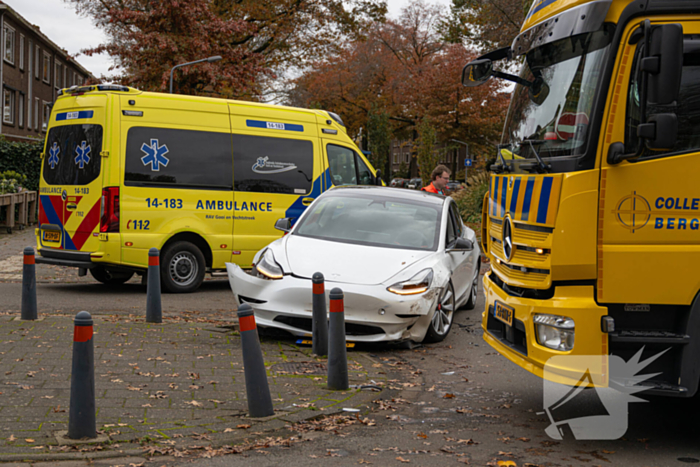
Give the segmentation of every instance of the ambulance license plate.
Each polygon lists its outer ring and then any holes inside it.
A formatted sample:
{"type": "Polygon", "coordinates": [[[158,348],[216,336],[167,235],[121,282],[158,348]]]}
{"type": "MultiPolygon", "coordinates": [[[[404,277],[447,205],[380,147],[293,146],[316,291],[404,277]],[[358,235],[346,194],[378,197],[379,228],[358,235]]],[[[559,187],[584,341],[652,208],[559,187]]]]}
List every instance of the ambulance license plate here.
{"type": "Polygon", "coordinates": [[[58,231],[45,231],[47,230],[43,231],[43,240],[49,242],[60,242],[60,232],[58,231]]]}
{"type": "Polygon", "coordinates": [[[495,318],[501,321],[509,326],[512,326],[513,319],[514,313],[514,309],[511,307],[504,304],[500,302],[496,301],[494,309],[494,314],[495,318]]]}

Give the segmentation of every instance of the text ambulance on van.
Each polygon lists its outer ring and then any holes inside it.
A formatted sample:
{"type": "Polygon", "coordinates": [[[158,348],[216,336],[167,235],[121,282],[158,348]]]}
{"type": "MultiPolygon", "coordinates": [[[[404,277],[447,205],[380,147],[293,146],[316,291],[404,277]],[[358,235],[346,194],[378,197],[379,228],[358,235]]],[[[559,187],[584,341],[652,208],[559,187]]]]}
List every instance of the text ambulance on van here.
{"type": "Polygon", "coordinates": [[[319,194],[335,185],[381,185],[381,179],[348,136],[340,117],[329,112],[218,99],[143,92],[123,86],[101,85],[71,88],[61,91],[51,114],[42,162],[37,262],[78,268],[83,275],[88,269],[97,280],[107,284],[124,283],[136,272],[142,274],[148,266],[148,249],[159,248],[163,289],[173,292],[190,292],[201,286],[205,272],[225,271],[226,261],[250,268],[255,253],[282,234],[273,227],[279,218],[296,219],[319,194]]]}

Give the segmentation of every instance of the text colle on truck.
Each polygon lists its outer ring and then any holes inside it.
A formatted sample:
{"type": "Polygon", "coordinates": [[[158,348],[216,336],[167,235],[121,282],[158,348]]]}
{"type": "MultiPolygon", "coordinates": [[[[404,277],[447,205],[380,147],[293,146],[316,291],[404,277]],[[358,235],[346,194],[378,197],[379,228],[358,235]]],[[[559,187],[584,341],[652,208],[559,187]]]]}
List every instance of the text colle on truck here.
{"type": "Polygon", "coordinates": [[[484,280],[486,303],[482,323],[485,340],[506,358],[538,376],[569,384],[577,384],[580,370],[562,364],[545,372],[547,361],[556,355],[599,356],[588,369],[594,385],[606,386],[609,382],[608,356],[615,355],[627,360],[643,348],[641,360],[649,358],[644,373],[657,374],[643,383],[651,394],[688,397],[696,393],[700,379],[700,276],[695,272],[700,256],[700,190],[697,183],[700,164],[700,1],[622,0],[594,1],[574,0],[535,0],[521,31],[510,46],[487,54],[466,65],[462,78],[464,86],[478,86],[494,76],[516,83],[483,208],[482,246],[493,267],[484,280]],[[509,74],[494,64],[502,60],[515,60],[522,66],[519,75],[509,74]]]}

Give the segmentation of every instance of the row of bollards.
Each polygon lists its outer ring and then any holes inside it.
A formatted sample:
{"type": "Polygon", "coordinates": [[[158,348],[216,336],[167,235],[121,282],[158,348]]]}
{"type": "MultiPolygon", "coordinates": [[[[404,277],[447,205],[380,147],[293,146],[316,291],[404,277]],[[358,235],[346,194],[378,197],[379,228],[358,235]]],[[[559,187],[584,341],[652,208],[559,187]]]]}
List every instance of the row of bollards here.
{"type": "MultiPolygon", "coordinates": [[[[22,294],[21,301],[21,320],[38,320],[35,261],[36,263],[34,247],[25,247],[23,254],[22,294]]],[[[153,323],[162,323],[161,291],[160,276],[159,251],[156,247],[149,250],[147,291],[146,322],[153,323]]]]}
{"type": "MultiPolygon", "coordinates": [[[[67,437],[71,439],[93,438],[97,437],[96,424],[93,331],[93,319],[88,311],[80,311],[74,319],[74,330],[68,431],[67,437]]],[[[334,390],[345,390],[349,389],[344,312],[344,296],[341,288],[333,288],[330,293],[330,313],[326,312],[324,277],[320,272],[313,275],[312,322],[313,352],[320,356],[328,355],[328,388],[334,390]]],[[[265,365],[252,306],[245,303],[239,307],[238,313],[249,415],[256,418],[270,416],[274,414],[265,365]]],[[[33,248],[27,247],[24,251],[21,320],[34,320],[38,317],[36,293],[35,255],[33,248]]],[[[158,249],[152,247],[149,251],[146,322],[162,323],[159,253],[158,249]]]]}
{"type": "MultiPolygon", "coordinates": [[[[67,437],[71,439],[95,438],[97,434],[96,427],[96,418],[93,335],[93,319],[88,311],[80,311],[74,319],[74,329],[68,431],[67,437]]],[[[23,263],[21,313],[21,320],[38,320],[35,264],[36,260],[34,248],[26,247],[23,253],[23,263]]],[[[146,321],[150,323],[162,323],[160,277],[159,250],[152,247],[149,251],[147,294],[146,321]]]]}

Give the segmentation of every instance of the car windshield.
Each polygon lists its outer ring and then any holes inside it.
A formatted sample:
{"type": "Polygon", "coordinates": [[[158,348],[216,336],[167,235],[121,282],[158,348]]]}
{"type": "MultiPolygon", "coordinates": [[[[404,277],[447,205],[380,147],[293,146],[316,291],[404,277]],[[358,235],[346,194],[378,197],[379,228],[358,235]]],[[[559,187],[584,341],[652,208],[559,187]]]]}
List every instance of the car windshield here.
{"type": "Polygon", "coordinates": [[[353,193],[348,195],[337,193],[320,198],[311,211],[306,213],[295,228],[293,235],[346,243],[390,248],[433,251],[437,249],[439,236],[442,205],[417,202],[388,197],[384,198],[353,193]]]}
{"type": "Polygon", "coordinates": [[[602,72],[613,34],[612,27],[607,26],[600,31],[572,36],[534,49],[527,53],[520,77],[532,83],[530,87],[519,84],[515,87],[507,117],[502,140],[504,158],[534,158],[533,149],[542,157],[557,157],[579,155],[585,152],[585,139],[593,107],[595,93],[602,77],[602,72]]]}

